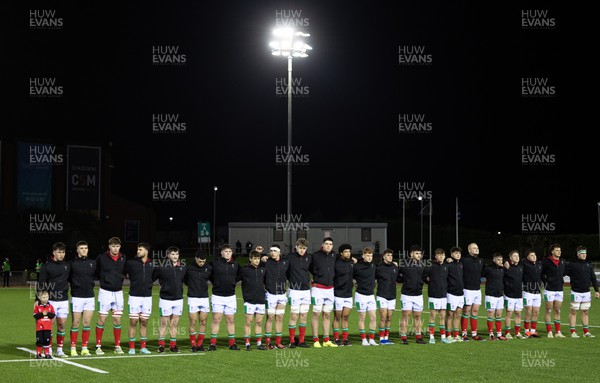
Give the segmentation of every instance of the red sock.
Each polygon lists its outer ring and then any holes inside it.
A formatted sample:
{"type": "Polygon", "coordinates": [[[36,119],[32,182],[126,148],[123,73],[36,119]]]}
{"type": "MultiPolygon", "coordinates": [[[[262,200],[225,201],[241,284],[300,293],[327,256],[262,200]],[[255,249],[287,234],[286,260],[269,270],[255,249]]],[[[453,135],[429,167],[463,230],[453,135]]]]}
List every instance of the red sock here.
{"type": "Polygon", "coordinates": [[[211,337],[210,342],[211,345],[215,345],[216,347],[217,340],[217,339],[218,338],[214,337],[215,338],[211,337]]]}
{"type": "Polygon", "coordinates": [[[348,331],[343,331],[342,334],[342,339],[343,341],[348,339],[349,334],[348,331]]]}
{"type": "Polygon", "coordinates": [[[389,330],[386,329],[384,334],[387,338],[389,335],[389,330]]]}
{"type": "Polygon", "coordinates": [[[244,343],[246,344],[250,344],[250,338],[248,337],[244,337],[244,343]]]}
{"type": "Polygon", "coordinates": [[[313,336],[313,342],[319,342],[319,337],[317,336],[313,336]]]}
{"type": "Polygon", "coordinates": [[[260,342],[262,345],[262,337],[257,337],[256,340],[257,344],[260,342]]]}
{"type": "Polygon", "coordinates": [[[305,341],[306,327],[307,326],[300,326],[299,329],[299,342],[301,343],[305,341]]]}
{"type": "MultiPolygon", "coordinates": [[[[195,343],[199,346],[202,345],[203,341],[205,337],[205,334],[198,334],[197,338],[197,342],[195,343]]],[[[215,343],[216,345],[216,342],[215,343]]]]}
{"type": "Polygon", "coordinates": [[[458,337],[459,332],[456,330],[455,329],[452,333],[454,337],[458,337]]]}
{"type": "Polygon", "coordinates": [[[41,354],[43,349],[43,347],[41,346],[36,346],[36,348],[37,354],[41,354]]]}
{"type": "Polygon", "coordinates": [[[468,317],[463,317],[465,316],[461,317],[461,324],[462,332],[465,333],[467,332],[468,317]]]}
{"type": "Polygon", "coordinates": [[[115,346],[120,346],[121,331],[121,327],[120,326],[117,328],[113,328],[113,330],[115,346]]]}
{"type": "Polygon", "coordinates": [[[415,337],[417,339],[421,339],[422,337],[422,335],[420,334],[416,334],[415,337]]]}
{"type": "Polygon", "coordinates": [[[472,318],[471,317],[470,322],[471,331],[476,333],[477,332],[478,324],[478,319],[474,318],[472,318]]]}
{"type": "Polygon", "coordinates": [[[496,331],[499,333],[503,332],[502,331],[502,321],[496,321],[495,323],[496,327],[496,331]]]}
{"type": "Polygon", "coordinates": [[[526,321],[524,323],[524,328],[526,332],[529,330],[530,326],[530,322],[526,321]]]}
{"type": "Polygon", "coordinates": [[[87,347],[91,331],[89,329],[87,329],[82,330],[82,347],[87,347]]]}
{"type": "Polygon", "coordinates": [[[70,341],[71,347],[76,347],[78,335],[78,331],[71,331],[70,334],[70,341]]]}
{"type": "Polygon", "coordinates": [[[158,339],[158,344],[159,346],[163,346],[164,348],[165,344],[165,340],[164,339],[160,339],[159,341],[158,339]]]}
{"type": "Polygon", "coordinates": [[[547,332],[551,332],[552,330],[552,325],[548,323],[546,323],[546,328],[547,332]]]}
{"type": "Polygon", "coordinates": [[[276,345],[280,345],[281,344],[281,340],[282,338],[283,337],[279,336],[274,337],[276,338],[276,345]]]}
{"type": "Polygon", "coordinates": [[[140,347],[142,348],[146,348],[147,346],[147,342],[144,338],[143,340],[140,340],[140,347]]]}
{"type": "Polygon", "coordinates": [[[229,338],[228,339],[229,346],[233,346],[235,343],[235,338],[231,338],[233,337],[229,338]]]}
{"type": "Polygon", "coordinates": [[[170,340],[170,348],[172,348],[176,347],[176,340],[170,340]]]}
{"type": "Polygon", "coordinates": [[[515,325],[515,333],[518,334],[520,333],[521,329],[521,325],[515,325]]]}
{"type": "Polygon", "coordinates": [[[360,334],[360,338],[362,339],[366,339],[366,333],[362,332],[360,334]]]}
{"type": "Polygon", "coordinates": [[[325,343],[330,341],[330,337],[328,336],[325,337],[324,335],[324,339],[323,342],[325,343]]]}
{"type": "Polygon", "coordinates": [[[61,347],[62,349],[64,342],[64,340],[65,336],[63,335],[57,335],[57,347],[61,347]]]}
{"type": "Polygon", "coordinates": [[[129,346],[130,349],[134,349],[135,347],[135,341],[130,341],[128,342],[129,346]]]}
{"type": "Polygon", "coordinates": [[[196,346],[196,336],[195,334],[191,334],[190,336],[189,334],[190,344],[192,347],[196,346]]]}
{"type": "Polygon", "coordinates": [[[531,324],[531,328],[532,330],[536,330],[537,326],[537,321],[532,321],[531,324]]]}
{"type": "Polygon", "coordinates": [[[379,333],[379,337],[382,338],[385,336],[385,330],[380,330],[379,333]]]}
{"type": "Polygon", "coordinates": [[[589,328],[585,326],[583,328],[583,333],[586,334],[589,332],[589,328]]]}
{"type": "Polygon", "coordinates": [[[339,339],[339,331],[334,331],[333,334],[334,339],[339,339]]]}
{"type": "Polygon", "coordinates": [[[440,328],[440,335],[446,335],[446,331],[445,328],[440,328]]]}
{"type": "Polygon", "coordinates": [[[270,336],[267,336],[265,339],[266,343],[269,344],[271,343],[271,339],[270,336]]]}
{"type": "Polygon", "coordinates": [[[50,353],[50,347],[52,346],[44,346],[43,349],[44,349],[44,353],[45,355],[49,355],[50,353]]]}
{"type": "Polygon", "coordinates": [[[493,333],[493,329],[494,323],[492,320],[488,320],[487,323],[488,332],[491,333],[493,333]]]}
{"type": "Polygon", "coordinates": [[[429,330],[430,335],[434,335],[435,333],[435,329],[432,325],[431,327],[430,325],[429,330]]]}
{"type": "Polygon", "coordinates": [[[289,333],[290,343],[293,343],[294,341],[296,329],[295,327],[293,328],[289,328],[289,333]]]}
{"type": "Polygon", "coordinates": [[[375,334],[374,333],[370,333],[369,335],[369,339],[374,340],[375,334]]]}
{"type": "Polygon", "coordinates": [[[577,330],[573,327],[570,328],[570,333],[575,333],[576,331],[577,330]]]}
{"type": "Polygon", "coordinates": [[[561,326],[560,322],[555,322],[554,324],[556,331],[556,332],[560,332],[561,330],[561,326]]]}

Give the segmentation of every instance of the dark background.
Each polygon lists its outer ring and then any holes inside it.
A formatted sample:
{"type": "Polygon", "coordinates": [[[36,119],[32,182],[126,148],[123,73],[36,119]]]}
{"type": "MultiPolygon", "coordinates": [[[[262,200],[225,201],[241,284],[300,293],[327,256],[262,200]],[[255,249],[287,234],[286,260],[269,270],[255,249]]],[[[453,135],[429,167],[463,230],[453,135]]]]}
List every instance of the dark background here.
{"type": "MultiPolygon", "coordinates": [[[[275,164],[275,147],[287,144],[287,99],[275,96],[275,78],[286,77],[286,59],[271,56],[268,45],[277,10],[300,10],[309,20],[309,44],[314,47],[308,58],[294,60],[294,75],[310,87],[309,97],[293,99],[293,144],[310,156],[310,163],[293,168],[293,214],[302,214],[302,221],[384,222],[400,219],[403,208],[398,198],[398,182],[424,182],[434,198],[433,224],[453,225],[455,216],[455,198],[459,199],[462,226],[483,230],[521,233],[522,214],[547,214],[558,234],[598,233],[598,194],[592,180],[597,177],[596,120],[590,113],[598,88],[591,61],[593,22],[586,22],[586,8],[557,2],[516,2],[512,5],[471,1],[384,2],[308,1],[235,2],[143,1],[121,3],[12,2],[4,6],[2,45],[5,68],[2,72],[5,109],[1,137],[4,144],[32,138],[61,145],[76,144],[102,145],[109,153],[112,165],[112,193],[156,210],[159,230],[173,217],[171,228],[194,228],[198,221],[212,221],[214,188],[217,184],[217,226],[236,221],[274,221],[276,215],[286,213],[286,167],[275,164]],[[28,77],[56,77],[66,92],[61,99],[30,99],[28,93],[28,77]],[[32,31],[28,25],[28,9],[56,9],[65,26],[55,31],[32,31]],[[551,98],[521,98],[521,77],[547,77],[558,92],[551,98]],[[153,113],[177,113],[188,126],[184,134],[155,134],[150,127],[153,113]],[[185,203],[152,202],[152,182],[178,182],[188,195],[185,203]],[[399,134],[398,113],[424,113],[433,125],[431,134],[399,134]],[[152,66],[152,45],[174,45],[188,57],[184,66],[152,66]],[[522,9],[546,9],[558,26],[549,30],[523,30],[520,23],[522,9]],[[403,66],[398,63],[398,45],[422,45],[433,58],[431,66],[403,66]],[[521,164],[521,146],[546,146],[556,159],[553,165],[527,166],[521,164]]],[[[419,202],[407,203],[407,215],[418,220],[419,202]]]]}

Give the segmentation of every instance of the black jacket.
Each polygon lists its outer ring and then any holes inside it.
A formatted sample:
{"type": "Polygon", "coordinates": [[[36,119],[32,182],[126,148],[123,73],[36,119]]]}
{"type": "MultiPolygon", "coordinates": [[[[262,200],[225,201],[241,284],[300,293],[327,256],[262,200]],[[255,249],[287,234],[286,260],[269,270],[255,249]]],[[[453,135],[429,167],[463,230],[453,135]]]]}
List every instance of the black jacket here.
{"type": "Polygon", "coordinates": [[[504,295],[509,298],[522,298],[523,276],[523,266],[519,265],[513,265],[511,264],[509,268],[504,270],[504,295]]]}
{"type": "Polygon", "coordinates": [[[184,282],[188,287],[187,296],[195,298],[206,298],[209,296],[208,291],[208,284],[212,271],[212,264],[206,263],[200,268],[194,261],[191,265],[186,265],[186,273],[184,277],[184,282]]]}
{"type": "Polygon", "coordinates": [[[178,262],[175,266],[169,261],[163,266],[155,268],[153,278],[158,279],[160,286],[160,292],[159,294],[161,299],[170,300],[176,300],[183,299],[183,280],[187,268],[178,262]]]}
{"type": "Polygon", "coordinates": [[[255,304],[265,304],[265,285],[264,287],[266,273],[265,271],[264,264],[255,267],[250,264],[243,267],[240,267],[238,271],[237,280],[241,281],[243,300],[248,303],[255,304]]]}
{"type": "Polygon", "coordinates": [[[540,291],[543,285],[542,282],[542,262],[537,262],[533,263],[525,259],[522,263],[523,269],[523,291],[534,294],[540,294],[540,291]]]}
{"type": "Polygon", "coordinates": [[[485,290],[485,295],[493,297],[503,297],[503,289],[504,267],[493,264],[484,268],[482,276],[486,279],[485,290]]]}
{"type": "Polygon", "coordinates": [[[125,270],[129,277],[130,283],[130,289],[129,296],[146,297],[152,296],[152,289],[155,278],[153,276],[155,268],[151,259],[147,259],[145,263],[139,258],[135,258],[127,261],[125,270]]]}
{"type": "Polygon", "coordinates": [[[312,255],[307,253],[303,256],[301,256],[295,251],[284,258],[289,262],[289,266],[287,274],[287,278],[289,282],[289,288],[293,290],[310,290],[310,270],[309,270],[312,259],[312,255]]]}
{"type": "Polygon", "coordinates": [[[351,298],[354,285],[353,276],[354,268],[354,264],[352,259],[346,260],[342,259],[342,257],[338,257],[335,263],[334,269],[335,269],[333,284],[334,286],[334,296],[341,298],[351,298]]]}
{"type": "Polygon", "coordinates": [[[81,298],[94,298],[95,276],[96,262],[88,257],[76,257],[70,264],[69,282],[71,286],[71,296],[81,298]]]}
{"type": "Polygon", "coordinates": [[[287,279],[286,275],[289,267],[289,262],[285,259],[281,258],[277,261],[269,257],[264,264],[265,271],[266,275],[265,280],[265,287],[267,291],[271,294],[286,294],[286,283],[287,279]]]}
{"type": "Polygon", "coordinates": [[[239,264],[232,257],[228,263],[223,257],[218,257],[211,263],[212,267],[212,271],[210,279],[213,285],[212,294],[220,296],[227,297],[235,295],[235,291],[237,274],[239,268],[239,264]]]}
{"type": "Polygon", "coordinates": [[[448,264],[448,293],[452,295],[459,296],[463,296],[464,292],[463,263],[454,261],[448,264]]]}
{"type": "Polygon", "coordinates": [[[448,290],[448,274],[449,264],[445,262],[441,263],[434,262],[431,267],[425,268],[423,278],[425,283],[428,283],[428,296],[432,298],[446,298],[448,290]]]}
{"type": "Polygon", "coordinates": [[[357,285],[356,290],[357,293],[364,295],[372,296],[374,294],[376,275],[376,265],[372,262],[365,262],[364,260],[360,260],[354,267],[353,275],[357,285]]]}
{"type": "Polygon", "coordinates": [[[410,259],[403,260],[403,265],[399,269],[398,281],[402,284],[401,294],[411,296],[418,296],[422,295],[423,279],[424,268],[422,261],[417,261],[410,259]]]}
{"type": "Polygon", "coordinates": [[[564,277],[566,269],[566,263],[563,258],[559,258],[558,266],[551,260],[551,256],[548,257],[543,259],[542,262],[542,281],[544,284],[546,290],[553,291],[563,291],[564,281],[564,277]]]}
{"type": "Polygon", "coordinates": [[[333,286],[334,273],[334,269],[335,261],[338,255],[333,251],[327,253],[322,250],[319,250],[312,255],[312,261],[310,267],[310,271],[313,277],[313,283],[320,284],[326,286],[333,286]]]}
{"type": "Polygon", "coordinates": [[[376,269],[377,291],[376,296],[389,300],[395,300],[397,296],[397,283],[398,275],[399,271],[397,266],[393,263],[385,264],[387,263],[383,262],[378,265],[376,269]]]}
{"type": "Polygon", "coordinates": [[[590,291],[590,286],[593,286],[594,290],[598,293],[598,281],[592,266],[588,261],[578,260],[568,263],[566,267],[566,273],[570,278],[571,291],[582,293],[590,291]]]}
{"type": "Polygon", "coordinates": [[[54,301],[68,301],[68,292],[69,286],[68,282],[70,271],[70,264],[64,261],[65,260],[58,262],[53,260],[45,263],[42,267],[40,274],[40,278],[37,286],[37,290],[47,290],[49,293],[49,300],[54,301]]]}
{"type": "Polygon", "coordinates": [[[124,254],[120,253],[116,260],[110,256],[109,252],[106,252],[99,255],[96,259],[96,275],[100,282],[100,287],[105,290],[114,292],[117,291],[121,291],[123,283],[125,272],[126,258],[124,254]]]}
{"type": "Polygon", "coordinates": [[[478,257],[474,257],[468,254],[466,256],[462,257],[460,261],[463,265],[463,273],[464,289],[469,290],[481,290],[481,279],[483,268],[483,260],[478,257]]]}

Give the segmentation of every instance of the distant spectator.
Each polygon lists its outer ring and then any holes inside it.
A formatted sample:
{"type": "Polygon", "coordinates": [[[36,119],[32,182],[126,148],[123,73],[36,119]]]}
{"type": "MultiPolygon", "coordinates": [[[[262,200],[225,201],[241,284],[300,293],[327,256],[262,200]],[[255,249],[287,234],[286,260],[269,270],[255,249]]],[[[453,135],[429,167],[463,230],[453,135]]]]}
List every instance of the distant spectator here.
{"type": "Polygon", "coordinates": [[[43,265],[41,259],[37,259],[35,267],[36,275],[36,281],[39,281],[40,272],[43,265]]]}
{"type": "Polygon", "coordinates": [[[242,244],[240,240],[238,239],[235,244],[236,246],[236,252],[237,254],[241,254],[242,252],[242,244]]]}
{"type": "Polygon", "coordinates": [[[12,276],[11,269],[9,258],[5,258],[5,262],[4,260],[2,267],[3,271],[3,287],[9,287],[10,280],[11,274],[12,276]]]}
{"type": "Polygon", "coordinates": [[[249,240],[248,240],[245,245],[246,247],[247,254],[249,255],[250,253],[253,249],[253,245],[251,241],[249,240]]]}

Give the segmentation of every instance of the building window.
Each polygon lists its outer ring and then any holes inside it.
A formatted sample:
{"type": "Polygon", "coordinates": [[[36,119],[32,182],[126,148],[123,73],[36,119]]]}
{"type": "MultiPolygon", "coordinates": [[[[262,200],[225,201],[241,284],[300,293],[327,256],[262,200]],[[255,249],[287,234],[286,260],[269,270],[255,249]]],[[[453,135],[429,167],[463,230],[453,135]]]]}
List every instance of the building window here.
{"type": "Polygon", "coordinates": [[[361,241],[364,242],[371,242],[371,228],[361,228],[361,241]]]}
{"type": "Polygon", "coordinates": [[[125,223],[125,232],[124,241],[127,242],[138,242],[139,240],[139,229],[140,221],[134,220],[126,220],[125,223]]]}
{"type": "Polygon", "coordinates": [[[282,242],[283,240],[283,230],[281,229],[273,229],[273,241],[276,242],[282,242]]]}

